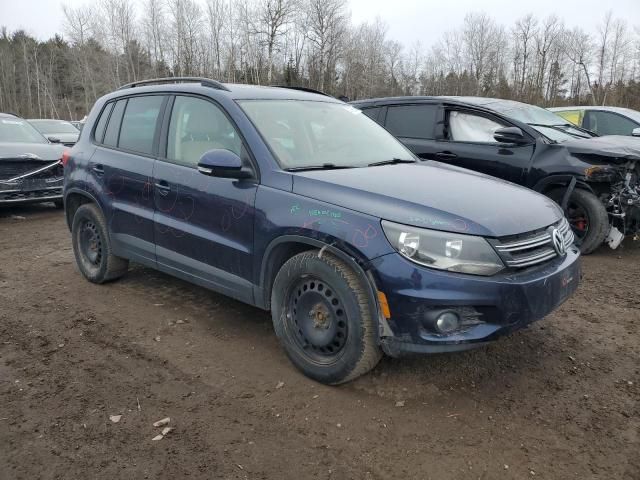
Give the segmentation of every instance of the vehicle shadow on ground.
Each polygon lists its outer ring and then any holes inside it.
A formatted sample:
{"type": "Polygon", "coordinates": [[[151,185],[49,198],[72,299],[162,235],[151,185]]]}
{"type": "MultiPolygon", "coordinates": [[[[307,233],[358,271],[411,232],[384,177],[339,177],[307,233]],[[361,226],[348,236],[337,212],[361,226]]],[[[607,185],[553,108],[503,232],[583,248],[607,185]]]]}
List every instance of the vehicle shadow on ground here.
{"type": "MultiPolygon", "coordinates": [[[[547,334],[534,325],[528,328],[501,339],[497,343],[466,352],[444,354],[408,356],[394,359],[384,358],[371,373],[351,383],[346,387],[379,396],[393,396],[397,385],[412,384],[418,386],[430,385],[431,389],[426,390],[418,388],[412,393],[404,393],[405,398],[420,394],[428,395],[433,390],[448,391],[460,388],[472,388],[489,380],[501,380],[492,384],[489,394],[498,397],[522,376],[532,369],[539,370],[545,368],[544,363],[554,361],[550,358],[539,354],[544,350],[549,350],[547,334]]],[[[116,283],[148,297],[150,302],[168,309],[179,309],[180,313],[190,317],[192,322],[200,323],[204,330],[221,330],[233,336],[233,342],[241,349],[255,348],[256,352],[266,359],[283,354],[273,331],[270,314],[264,311],[155,270],[139,265],[133,265],[127,276],[116,283]],[[272,341],[256,342],[256,338],[264,339],[267,334],[272,341]]]]}
{"type": "Polygon", "coordinates": [[[59,211],[62,219],[63,214],[63,210],[57,209],[53,203],[33,203],[35,204],[18,205],[4,206],[0,206],[0,219],[16,217],[22,217],[27,218],[31,216],[49,213],[59,211]]]}

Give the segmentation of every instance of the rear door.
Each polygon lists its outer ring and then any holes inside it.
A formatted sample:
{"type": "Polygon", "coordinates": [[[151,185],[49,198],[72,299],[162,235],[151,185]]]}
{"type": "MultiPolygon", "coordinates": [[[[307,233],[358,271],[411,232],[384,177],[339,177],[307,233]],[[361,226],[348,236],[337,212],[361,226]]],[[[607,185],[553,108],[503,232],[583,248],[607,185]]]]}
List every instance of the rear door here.
{"type": "Polygon", "coordinates": [[[525,173],[529,169],[535,146],[535,141],[532,137],[527,145],[506,144],[495,141],[493,137],[495,131],[499,128],[513,126],[505,120],[497,116],[472,109],[457,107],[443,107],[445,127],[442,133],[442,138],[438,139],[435,156],[437,160],[466,168],[508,180],[520,184],[525,173]]]}
{"type": "Polygon", "coordinates": [[[434,159],[438,160],[436,153],[438,148],[435,139],[436,118],[438,111],[438,105],[434,104],[426,104],[391,105],[387,107],[384,123],[385,128],[407,146],[414,154],[423,159],[434,159]]]}
{"type": "Polygon", "coordinates": [[[216,290],[246,302],[253,302],[252,286],[254,206],[258,182],[254,179],[240,180],[207,176],[197,171],[198,161],[206,151],[214,149],[227,149],[237,154],[255,171],[250,155],[235,125],[220,106],[209,99],[193,96],[179,95],[174,97],[164,124],[161,154],[154,171],[155,225],[155,237],[158,268],[165,271],[216,290]]]}
{"type": "Polygon", "coordinates": [[[101,203],[105,209],[109,230],[115,253],[151,265],[155,265],[155,252],[153,228],[154,203],[152,193],[152,180],[160,129],[161,112],[168,97],[161,95],[141,95],[123,98],[106,105],[102,115],[108,115],[103,132],[103,117],[98,122],[95,133],[96,150],[89,163],[89,172],[90,182],[101,197],[101,203]]]}

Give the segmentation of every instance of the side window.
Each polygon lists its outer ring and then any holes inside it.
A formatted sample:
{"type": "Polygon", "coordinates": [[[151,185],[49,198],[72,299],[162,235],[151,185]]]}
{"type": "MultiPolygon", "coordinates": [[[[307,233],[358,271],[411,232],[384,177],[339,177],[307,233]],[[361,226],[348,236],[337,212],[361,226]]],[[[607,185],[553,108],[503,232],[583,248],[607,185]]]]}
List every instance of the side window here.
{"type": "Polygon", "coordinates": [[[504,125],[484,116],[462,111],[452,110],[448,114],[449,139],[453,141],[481,143],[497,143],[493,136],[496,130],[503,127],[504,125]]]}
{"type": "Polygon", "coordinates": [[[150,155],[153,154],[154,146],[154,137],[158,118],[164,97],[159,95],[129,98],[122,121],[118,146],[120,148],[150,155]]]}
{"type": "Polygon", "coordinates": [[[115,147],[117,146],[118,139],[122,117],[127,100],[123,99],[116,102],[111,114],[105,133],[103,143],[105,145],[115,147]]]}
{"type": "Polygon", "coordinates": [[[601,135],[631,135],[633,129],[639,127],[634,122],[620,115],[614,113],[601,111],[586,111],[585,120],[588,116],[590,127],[585,127],[601,135]]]}
{"type": "Polygon", "coordinates": [[[583,114],[584,111],[578,110],[566,110],[562,111],[553,112],[555,113],[571,123],[578,126],[582,126],[583,114]]]}
{"type": "Polygon", "coordinates": [[[167,143],[167,161],[193,167],[196,167],[199,160],[204,153],[213,149],[226,149],[242,156],[242,141],[233,125],[220,108],[208,101],[193,97],[177,96],[174,102],[170,120],[167,143]]]}
{"type": "Polygon", "coordinates": [[[437,108],[439,108],[435,105],[422,104],[421,105],[390,106],[387,111],[385,126],[394,136],[423,139],[433,139],[437,108]]]}
{"type": "Polygon", "coordinates": [[[370,118],[375,121],[379,122],[379,117],[378,119],[381,109],[382,111],[382,107],[375,107],[371,108],[367,108],[363,109],[363,113],[370,118]]]}
{"type": "Polygon", "coordinates": [[[95,128],[94,135],[95,141],[102,144],[104,136],[106,125],[109,118],[109,114],[110,114],[114,104],[114,102],[109,102],[103,110],[95,128]]]}

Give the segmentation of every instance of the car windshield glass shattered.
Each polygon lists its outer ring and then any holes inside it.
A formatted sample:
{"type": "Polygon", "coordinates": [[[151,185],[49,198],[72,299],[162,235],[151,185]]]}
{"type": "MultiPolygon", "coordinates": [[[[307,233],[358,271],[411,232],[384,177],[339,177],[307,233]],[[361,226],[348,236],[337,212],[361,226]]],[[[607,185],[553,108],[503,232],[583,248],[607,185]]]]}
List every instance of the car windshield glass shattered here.
{"type": "Polygon", "coordinates": [[[498,101],[485,105],[489,108],[505,115],[511,118],[530,125],[548,138],[552,140],[560,142],[575,138],[591,138],[589,134],[569,124],[567,120],[550,111],[540,107],[523,103],[510,101],[498,101]]]}
{"type": "Polygon", "coordinates": [[[49,120],[33,120],[29,122],[36,127],[39,131],[46,134],[59,133],[66,133],[79,134],[78,129],[71,124],[65,121],[49,120]]]}
{"type": "Polygon", "coordinates": [[[0,118],[0,142],[11,143],[48,143],[46,139],[30,124],[24,120],[17,118],[0,118]]]}
{"type": "Polygon", "coordinates": [[[364,167],[374,163],[382,164],[414,161],[413,155],[387,131],[357,109],[345,104],[314,101],[284,100],[244,100],[239,103],[258,130],[276,157],[281,167],[285,169],[364,167]]]}

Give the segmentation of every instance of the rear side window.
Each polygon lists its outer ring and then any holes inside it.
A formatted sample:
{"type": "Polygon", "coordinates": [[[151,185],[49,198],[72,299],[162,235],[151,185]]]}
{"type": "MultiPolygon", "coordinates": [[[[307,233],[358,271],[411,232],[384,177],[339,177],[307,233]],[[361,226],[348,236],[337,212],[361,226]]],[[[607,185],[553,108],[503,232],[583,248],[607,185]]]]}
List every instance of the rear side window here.
{"type": "Polygon", "coordinates": [[[367,116],[375,121],[379,121],[379,117],[380,111],[383,109],[380,107],[372,107],[374,108],[369,108],[363,109],[363,113],[367,116]]]}
{"type": "Polygon", "coordinates": [[[161,109],[164,97],[156,95],[129,98],[122,121],[120,132],[118,147],[124,149],[150,155],[153,154],[154,139],[158,117],[161,109]]]}
{"type": "Polygon", "coordinates": [[[425,104],[423,105],[414,105],[390,106],[387,111],[386,120],[386,128],[393,134],[398,137],[402,137],[422,139],[433,139],[435,122],[436,118],[437,106],[425,104]]]}
{"type": "Polygon", "coordinates": [[[103,110],[95,128],[94,136],[95,140],[99,143],[103,142],[106,125],[109,118],[109,114],[110,114],[114,104],[113,102],[109,102],[103,110]]]}
{"type": "Polygon", "coordinates": [[[118,138],[122,116],[127,100],[123,99],[116,102],[112,112],[109,118],[109,122],[106,129],[103,142],[104,145],[115,147],[117,146],[118,138]]]}

